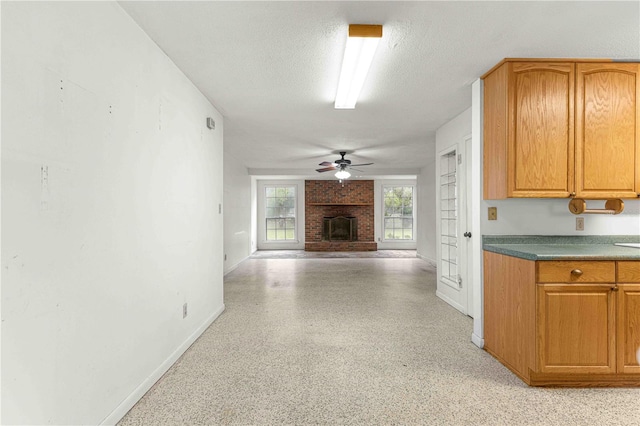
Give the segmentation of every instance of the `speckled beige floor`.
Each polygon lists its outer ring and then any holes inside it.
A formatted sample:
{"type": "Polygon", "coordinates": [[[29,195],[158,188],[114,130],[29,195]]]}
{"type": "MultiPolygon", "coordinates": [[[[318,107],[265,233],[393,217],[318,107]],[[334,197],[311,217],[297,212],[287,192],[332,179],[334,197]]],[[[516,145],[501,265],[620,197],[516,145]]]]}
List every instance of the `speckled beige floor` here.
{"type": "Polygon", "coordinates": [[[258,250],[251,255],[251,259],[291,259],[314,258],[413,258],[417,257],[416,250],[383,250],[359,252],[317,252],[301,250],[258,250]]]}
{"type": "Polygon", "coordinates": [[[640,425],[640,389],[561,389],[529,388],[493,358],[470,343],[472,320],[454,310],[435,296],[435,274],[424,261],[416,258],[386,259],[248,259],[225,278],[226,310],[170,370],[122,420],[121,425],[209,425],[224,424],[247,425],[315,424],[388,425],[640,425]]]}

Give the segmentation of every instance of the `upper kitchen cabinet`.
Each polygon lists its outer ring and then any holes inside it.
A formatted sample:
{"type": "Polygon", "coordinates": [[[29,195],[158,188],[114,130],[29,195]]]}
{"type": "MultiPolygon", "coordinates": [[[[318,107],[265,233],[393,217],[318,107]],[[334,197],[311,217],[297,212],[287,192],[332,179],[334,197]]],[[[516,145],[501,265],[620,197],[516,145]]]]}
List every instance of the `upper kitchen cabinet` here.
{"type": "Polygon", "coordinates": [[[568,197],[573,192],[574,156],[574,96],[575,64],[568,62],[515,62],[507,61],[484,77],[484,195],[486,199],[499,199],[513,197],[568,197]]]}
{"type": "Polygon", "coordinates": [[[636,198],[640,190],[640,109],[637,104],[640,98],[639,69],[638,64],[612,63],[578,63],[576,70],[576,192],[578,197],[594,199],[603,198],[636,198]]]}
{"type": "Polygon", "coordinates": [[[506,59],[484,75],[484,199],[522,198],[565,198],[574,196],[591,199],[606,198],[635,198],[640,190],[639,109],[636,101],[639,97],[637,80],[638,64],[622,63],[597,63],[593,61],[565,60],[520,60],[506,59]]]}

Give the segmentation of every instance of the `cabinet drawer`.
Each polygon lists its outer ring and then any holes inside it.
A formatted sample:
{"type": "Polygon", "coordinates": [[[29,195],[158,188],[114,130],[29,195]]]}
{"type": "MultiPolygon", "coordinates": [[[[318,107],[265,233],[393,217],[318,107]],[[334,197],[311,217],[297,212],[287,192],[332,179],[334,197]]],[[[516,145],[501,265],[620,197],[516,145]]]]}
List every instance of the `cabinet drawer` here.
{"type": "Polygon", "coordinates": [[[640,283],[640,261],[618,261],[618,282],[625,283],[640,283]]]}
{"type": "Polygon", "coordinates": [[[544,283],[595,283],[600,282],[611,283],[615,282],[616,276],[615,261],[539,261],[537,264],[537,282],[544,283]]]}

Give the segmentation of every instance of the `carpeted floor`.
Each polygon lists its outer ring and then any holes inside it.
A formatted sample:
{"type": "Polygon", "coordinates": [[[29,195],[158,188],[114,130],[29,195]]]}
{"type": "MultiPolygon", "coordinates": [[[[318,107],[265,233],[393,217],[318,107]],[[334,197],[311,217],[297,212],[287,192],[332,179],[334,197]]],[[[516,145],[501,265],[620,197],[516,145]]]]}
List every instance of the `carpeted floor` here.
{"type": "Polygon", "coordinates": [[[123,419],[120,425],[340,425],[636,425],[640,424],[640,389],[575,389],[529,388],[493,358],[470,342],[472,319],[459,313],[435,296],[435,273],[426,262],[416,258],[357,258],[353,259],[248,259],[225,278],[225,311],[171,369],[123,419]]]}

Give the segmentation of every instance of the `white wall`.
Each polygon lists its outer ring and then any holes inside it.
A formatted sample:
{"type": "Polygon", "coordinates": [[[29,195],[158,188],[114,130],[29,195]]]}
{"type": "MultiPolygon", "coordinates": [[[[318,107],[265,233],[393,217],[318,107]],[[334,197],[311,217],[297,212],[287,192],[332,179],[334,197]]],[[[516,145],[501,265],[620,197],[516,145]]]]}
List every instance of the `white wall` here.
{"type": "Polygon", "coordinates": [[[436,196],[435,161],[423,168],[417,178],[417,198],[418,202],[417,211],[417,255],[423,259],[434,265],[437,263],[436,242],[437,244],[436,225],[436,196]]]}
{"type": "Polygon", "coordinates": [[[439,154],[441,151],[457,143],[461,145],[466,137],[472,134],[471,123],[471,108],[468,108],[438,129],[436,133],[436,162],[439,154]]]}
{"type": "Polygon", "coordinates": [[[238,264],[248,257],[251,253],[251,179],[246,168],[234,157],[225,151],[224,156],[224,250],[225,257],[224,266],[225,274],[236,268],[238,264]]]}
{"type": "Polygon", "coordinates": [[[222,200],[222,116],[115,2],[2,2],[2,424],[91,424],[116,422],[223,309],[222,216],[217,209],[222,200]],[[217,129],[211,132],[205,125],[207,115],[216,119],[217,129]],[[188,301],[188,316],[183,320],[182,307],[188,301]]]}
{"type": "MultiPolygon", "coordinates": [[[[640,200],[624,200],[625,209],[620,215],[607,215],[585,214],[577,216],[571,213],[568,209],[569,199],[509,199],[507,200],[484,200],[481,205],[482,231],[483,235],[640,235],[640,200]],[[496,206],[498,211],[498,219],[494,221],[489,221],[487,211],[489,206],[496,206]],[[584,217],[584,231],[576,231],[576,217],[584,217]]],[[[604,201],[587,201],[587,207],[597,209],[604,208],[604,201]]]]}

